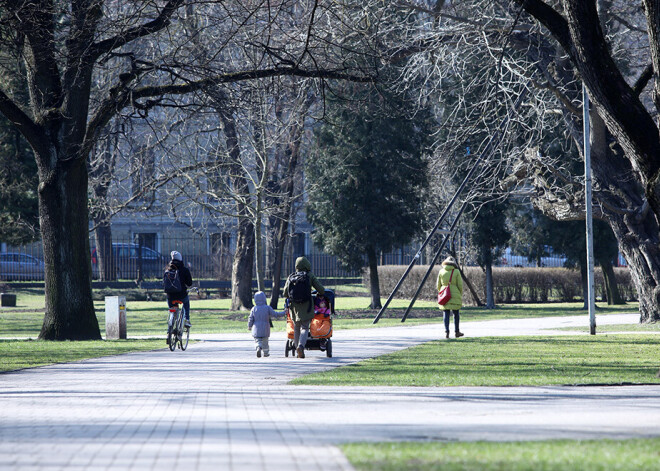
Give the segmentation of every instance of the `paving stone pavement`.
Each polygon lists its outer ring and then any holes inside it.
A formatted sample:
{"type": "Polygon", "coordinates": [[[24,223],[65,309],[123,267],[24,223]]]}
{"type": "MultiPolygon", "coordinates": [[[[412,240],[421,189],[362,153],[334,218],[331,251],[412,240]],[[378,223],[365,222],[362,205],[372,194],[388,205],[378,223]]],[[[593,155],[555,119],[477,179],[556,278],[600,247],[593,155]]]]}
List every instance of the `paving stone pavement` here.
{"type": "MultiPolygon", "coordinates": [[[[203,335],[184,352],[164,350],[123,355],[0,374],[0,470],[158,470],[164,468],[195,470],[353,470],[336,444],[355,441],[420,440],[531,440],[551,438],[619,438],[660,436],[660,386],[495,388],[310,387],[291,386],[286,383],[296,376],[347,364],[445,336],[442,324],[415,326],[403,324],[399,327],[338,331],[333,338],[333,359],[318,351],[309,351],[306,359],[284,358],[284,336],[281,332],[271,336],[271,357],[256,358],[251,334],[203,335]]],[[[589,324],[587,318],[555,318],[463,323],[467,336],[552,334],[551,328],[589,324]]],[[[599,317],[599,324],[638,321],[637,315],[611,315],[599,317]]]]}

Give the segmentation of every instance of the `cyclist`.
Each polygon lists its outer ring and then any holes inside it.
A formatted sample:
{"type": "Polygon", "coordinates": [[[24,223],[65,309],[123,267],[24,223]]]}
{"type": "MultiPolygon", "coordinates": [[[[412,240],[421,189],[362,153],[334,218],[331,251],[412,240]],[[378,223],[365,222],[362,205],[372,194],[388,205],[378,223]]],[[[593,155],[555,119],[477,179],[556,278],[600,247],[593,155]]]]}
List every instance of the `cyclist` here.
{"type": "Polygon", "coordinates": [[[165,269],[166,272],[175,272],[180,281],[181,289],[180,291],[172,292],[167,292],[167,299],[168,305],[171,309],[174,305],[173,301],[182,301],[185,312],[185,327],[191,327],[190,316],[190,303],[188,293],[188,287],[192,287],[193,280],[189,269],[184,265],[181,253],[177,251],[172,251],[170,255],[172,260],[168,264],[165,269]]]}

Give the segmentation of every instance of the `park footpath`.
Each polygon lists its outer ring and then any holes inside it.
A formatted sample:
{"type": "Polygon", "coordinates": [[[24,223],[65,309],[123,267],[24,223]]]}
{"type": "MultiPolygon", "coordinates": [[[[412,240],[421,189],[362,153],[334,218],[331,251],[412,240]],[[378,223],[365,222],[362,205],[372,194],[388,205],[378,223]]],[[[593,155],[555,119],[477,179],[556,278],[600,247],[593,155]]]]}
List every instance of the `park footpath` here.
{"type": "MultiPolygon", "coordinates": [[[[301,375],[325,370],[444,337],[442,324],[416,326],[403,324],[399,327],[338,331],[333,338],[333,359],[318,351],[307,351],[307,359],[284,358],[284,333],[271,336],[271,357],[256,358],[251,334],[202,335],[185,352],[164,350],[121,355],[0,374],[0,470],[153,470],[168,469],[203,470],[349,470],[353,468],[336,445],[356,441],[382,441],[533,440],[557,438],[623,438],[660,436],[660,386],[582,387],[332,387],[290,386],[286,382],[301,375]]],[[[588,325],[587,316],[463,323],[466,336],[567,334],[545,329],[588,325]]],[[[637,315],[607,315],[598,319],[599,325],[638,321],[637,315]]]]}

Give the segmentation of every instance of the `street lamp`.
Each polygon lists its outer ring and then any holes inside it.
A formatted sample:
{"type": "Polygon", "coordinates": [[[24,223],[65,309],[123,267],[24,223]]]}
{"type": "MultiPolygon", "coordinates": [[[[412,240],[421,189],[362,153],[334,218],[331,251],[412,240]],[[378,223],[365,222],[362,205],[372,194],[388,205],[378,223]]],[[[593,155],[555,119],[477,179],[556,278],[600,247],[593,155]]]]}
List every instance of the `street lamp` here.
{"type": "Polygon", "coordinates": [[[582,87],[583,99],[583,135],[584,147],[585,169],[585,186],[586,226],[587,275],[588,309],[589,313],[590,335],[596,335],[595,304],[594,262],[593,247],[592,201],[592,181],[591,170],[590,147],[590,128],[589,105],[589,99],[586,88],[583,83],[582,87]]]}

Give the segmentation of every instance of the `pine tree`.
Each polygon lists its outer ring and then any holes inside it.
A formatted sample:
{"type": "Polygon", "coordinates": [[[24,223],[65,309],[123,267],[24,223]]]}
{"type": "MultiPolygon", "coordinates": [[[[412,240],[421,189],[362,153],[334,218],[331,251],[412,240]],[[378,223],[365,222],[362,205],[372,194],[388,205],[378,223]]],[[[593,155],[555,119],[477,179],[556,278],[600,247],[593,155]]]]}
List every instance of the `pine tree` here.
{"type": "Polygon", "coordinates": [[[312,238],[328,252],[338,257],[341,264],[350,269],[362,269],[366,255],[370,273],[371,308],[377,309],[381,307],[377,268],[377,254],[410,242],[422,230],[425,217],[425,194],[428,187],[427,161],[425,155],[429,140],[429,115],[422,112],[413,119],[409,118],[410,104],[403,97],[392,97],[387,101],[374,93],[354,91],[350,96],[361,97],[360,101],[343,102],[336,99],[329,102],[326,110],[327,118],[316,134],[317,142],[307,166],[308,218],[316,228],[312,238]]]}
{"type": "MultiPolygon", "coordinates": [[[[38,218],[37,176],[36,165],[32,151],[28,144],[20,133],[4,116],[0,114],[0,241],[13,245],[19,245],[38,240],[40,236],[38,218]]],[[[19,102],[27,103],[26,87],[21,85],[19,81],[13,73],[16,66],[12,66],[11,62],[7,62],[0,72],[0,79],[19,102]]]]}

